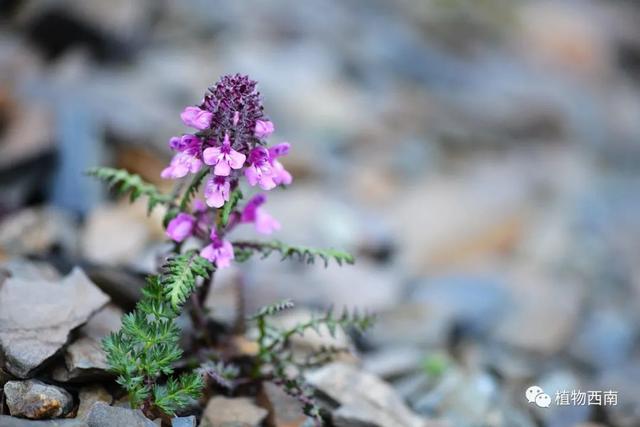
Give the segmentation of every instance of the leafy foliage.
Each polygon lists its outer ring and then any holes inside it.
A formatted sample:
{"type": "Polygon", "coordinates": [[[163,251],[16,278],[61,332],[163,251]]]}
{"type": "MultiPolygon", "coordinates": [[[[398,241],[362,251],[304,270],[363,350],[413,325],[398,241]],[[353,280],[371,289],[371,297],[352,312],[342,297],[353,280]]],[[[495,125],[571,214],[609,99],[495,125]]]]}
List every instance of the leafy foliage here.
{"type": "Polygon", "coordinates": [[[292,258],[308,263],[314,263],[316,258],[320,258],[326,267],[332,259],[340,265],[344,263],[349,264],[354,264],[354,257],[350,254],[346,252],[330,248],[326,249],[313,248],[304,246],[293,246],[277,241],[266,242],[252,241],[238,241],[233,243],[235,250],[235,256],[236,260],[242,262],[247,260],[256,253],[265,258],[276,252],[281,255],[281,260],[292,258]]]}
{"type": "Polygon", "coordinates": [[[269,376],[289,394],[300,401],[306,414],[313,417],[319,417],[319,408],[314,399],[312,390],[305,383],[302,376],[304,369],[328,362],[338,353],[345,351],[345,349],[331,347],[327,348],[322,348],[308,356],[306,361],[301,362],[294,360],[290,344],[291,338],[295,335],[302,335],[308,330],[313,330],[320,334],[323,324],[334,338],[338,328],[345,330],[354,329],[362,333],[372,326],[375,318],[368,314],[361,314],[356,311],[350,312],[345,310],[339,315],[335,315],[331,308],[320,316],[313,316],[308,321],[297,324],[290,328],[282,329],[275,326],[269,321],[271,317],[294,306],[292,301],[285,300],[280,302],[263,307],[249,319],[257,322],[258,336],[257,340],[259,348],[253,371],[254,378],[269,376]],[[291,376],[288,372],[298,372],[297,376],[291,376]],[[290,365],[296,368],[290,370],[290,365]],[[271,370],[265,373],[265,369],[271,370]]]}
{"type": "Polygon", "coordinates": [[[208,261],[200,256],[194,251],[189,251],[185,253],[177,255],[169,259],[162,269],[160,276],[160,281],[165,295],[176,312],[195,288],[197,277],[207,278],[213,270],[213,265],[208,261]]]}
{"type": "Polygon", "coordinates": [[[234,389],[236,385],[236,380],[240,373],[239,367],[219,361],[217,362],[209,362],[201,367],[201,373],[209,377],[221,386],[227,389],[234,389]]]}
{"type": "Polygon", "coordinates": [[[222,227],[226,227],[228,223],[230,215],[234,210],[239,202],[243,197],[242,193],[238,188],[231,193],[230,198],[223,206],[221,210],[220,222],[222,227]]]}
{"type": "Polygon", "coordinates": [[[194,177],[184,192],[179,206],[180,211],[184,212],[187,208],[190,201],[194,198],[198,191],[204,179],[207,175],[209,171],[205,167],[194,176],[194,177]]]}
{"type": "Polygon", "coordinates": [[[130,201],[133,202],[142,196],[148,197],[148,214],[157,206],[161,204],[166,204],[172,201],[172,196],[161,193],[153,184],[145,182],[138,174],[130,174],[127,170],[105,167],[96,167],[87,171],[88,175],[93,176],[105,182],[119,194],[123,195],[128,193],[130,201]]]}
{"type": "Polygon", "coordinates": [[[204,384],[200,374],[190,373],[174,377],[174,364],[182,357],[182,351],[178,344],[180,331],[175,321],[179,313],[179,307],[186,299],[195,286],[196,277],[207,277],[212,269],[211,265],[192,251],[169,259],[165,264],[160,276],[151,276],[142,292],[143,296],[134,311],[123,316],[121,329],[105,338],[103,344],[109,366],[118,376],[118,382],[128,391],[132,407],[140,406],[143,402],[166,414],[173,414],[177,410],[187,405],[190,399],[197,398],[204,384]],[[163,385],[160,380],[166,377],[166,381],[163,385]]]}
{"type": "Polygon", "coordinates": [[[261,307],[259,310],[251,319],[256,319],[262,317],[268,316],[272,316],[280,312],[294,307],[294,303],[290,299],[286,299],[279,302],[269,305],[261,307]]]}

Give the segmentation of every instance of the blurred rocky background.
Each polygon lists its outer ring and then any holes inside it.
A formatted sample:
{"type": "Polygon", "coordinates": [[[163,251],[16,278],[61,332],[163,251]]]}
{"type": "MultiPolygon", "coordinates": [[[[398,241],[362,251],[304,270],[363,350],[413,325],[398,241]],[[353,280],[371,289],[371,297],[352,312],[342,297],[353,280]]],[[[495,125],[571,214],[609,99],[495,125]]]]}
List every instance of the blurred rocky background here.
{"type": "MultiPolygon", "coordinates": [[[[357,365],[331,365],[309,380],[335,402],[334,425],[415,425],[415,419],[430,420],[428,426],[613,426],[640,426],[640,356],[638,342],[640,283],[640,4],[632,1],[383,0],[231,1],[181,0],[3,0],[0,9],[0,261],[13,277],[0,286],[0,339],[23,342],[22,348],[3,349],[8,362],[0,377],[6,395],[0,401],[0,413],[22,412],[20,399],[57,384],[58,415],[86,411],[92,401],[113,401],[109,392],[81,385],[104,374],[104,362],[96,343],[134,302],[145,273],[153,270],[164,239],[157,215],[147,219],[143,206],[115,201],[100,185],[82,175],[94,164],[124,167],[161,186],[158,174],[169,159],[168,138],[184,131],[178,116],[183,106],[199,102],[204,89],[224,73],[244,72],[259,81],[268,114],[276,124],[275,140],[288,140],[294,149],[284,162],[295,178],[292,188],[269,195],[268,209],[284,226],[275,237],[293,243],[346,248],[358,255],[355,267],[322,269],[274,260],[242,265],[246,312],[284,297],[295,299],[303,313],[331,306],[355,306],[380,313],[377,327],[354,342],[357,365]],[[555,405],[555,392],[565,390],[617,390],[617,406],[555,405]],[[527,403],[524,390],[535,383],[553,397],[549,409],[527,403]],[[31,313],[16,331],[10,314],[46,312],[45,319],[31,313]],[[345,376],[368,386],[345,391],[345,376]]],[[[232,322],[239,309],[233,285],[241,273],[234,268],[219,275],[209,300],[214,320],[232,322]]],[[[216,397],[205,410],[203,425],[221,425],[219,409],[232,406],[216,397]]],[[[267,413],[244,400],[235,402],[249,418],[243,425],[259,425],[267,413]]],[[[97,403],[88,420],[122,416],[97,403]]],[[[299,425],[290,419],[269,416],[268,425],[299,425]]]]}

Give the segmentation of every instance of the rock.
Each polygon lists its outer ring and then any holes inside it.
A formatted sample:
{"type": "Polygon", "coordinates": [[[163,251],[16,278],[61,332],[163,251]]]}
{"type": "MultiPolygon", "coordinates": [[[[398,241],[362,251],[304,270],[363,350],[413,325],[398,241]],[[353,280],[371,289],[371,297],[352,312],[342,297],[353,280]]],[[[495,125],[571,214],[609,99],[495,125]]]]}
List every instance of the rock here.
{"type": "Polygon", "coordinates": [[[573,282],[523,269],[514,273],[511,278],[512,302],[500,325],[496,329],[496,336],[498,340],[516,348],[529,351],[536,354],[549,356],[557,353],[567,345],[577,325],[584,295],[584,288],[573,282]]]}
{"type": "Polygon", "coordinates": [[[75,222],[68,213],[51,207],[25,209],[13,215],[8,216],[5,220],[0,223],[0,251],[13,255],[43,254],[55,247],[64,249],[70,254],[76,254],[78,245],[77,227],[75,222]]]}
{"type": "Polygon", "coordinates": [[[55,268],[49,264],[42,262],[33,261],[23,258],[12,258],[4,262],[0,263],[0,270],[6,270],[6,277],[14,277],[29,280],[37,280],[42,279],[54,281],[55,280],[59,280],[61,276],[55,268]]]}
{"type": "Polygon", "coordinates": [[[552,405],[548,408],[544,408],[534,407],[533,409],[545,423],[543,424],[553,427],[560,427],[568,425],[576,425],[589,419],[592,407],[585,405],[575,405],[563,406],[555,405],[555,392],[565,390],[569,391],[574,390],[581,390],[581,382],[577,375],[568,370],[555,370],[534,381],[538,385],[550,395],[552,399],[552,405]]]}
{"type": "Polygon", "coordinates": [[[108,297],[93,284],[80,269],[76,268],[60,281],[38,280],[26,280],[18,278],[8,278],[0,288],[0,343],[6,358],[6,368],[13,374],[21,378],[26,378],[43,363],[57,352],[66,342],[70,331],[83,324],[95,312],[108,302],[108,297]]]}
{"type": "Polygon", "coordinates": [[[82,419],[86,419],[92,406],[97,402],[103,402],[109,405],[113,402],[113,398],[109,392],[103,387],[99,385],[93,385],[88,387],[84,387],[78,392],[79,402],[79,406],[77,411],[76,418],[82,419]]]}
{"type": "Polygon", "coordinates": [[[437,269],[463,265],[493,256],[515,246],[525,225],[524,213],[526,209],[527,195],[531,190],[525,174],[519,169],[510,170],[509,165],[490,164],[467,172],[464,177],[456,175],[455,179],[435,179],[420,183],[405,191],[403,197],[388,205],[388,217],[392,222],[393,234],[398,237],[399,258],[406,261],[412,272],[431,274],[437,269]],[[485,190],[491,188],[490,193],[485,190]]]}
{"type": "Polygon", "coordinates": [[[260,397],[261,401],[264,401],[264,406],[269,408],[269,416],[267,422],[271,427],[289,427],[302,425],[307,418],[302,409],[301,403],[296,399],[288,394],[279,386],[271,382],[264,382],[262,386],[262,391],[260,397]]]}
{"type": "Polygon", "coordinates": [[[500,321],[505,312],[505,308],[510,302],[508,293],[502,280],[495,274],[479,274],[473,275],[449,274],[430,277],[412,285],[410,290],[407,299],[415,303],[422,303],[428,311],[432,307],[438,307],[438,311],[444,316],[450,329],[455,326],[470,335],[487,334],[500,321]]]}
{"type": "Polygon", "coordinates": [[[27,380],[25,381],[10,381],[5,384],[4,391],[8,408],[11,415],[35,419],[57,418],[66,415],[73,407],[73,397],[65,390],[55,386],[46,384],[36,380],[27,380]]]}
{"type": "Polygon", "coordinates": [[[611,367],[598,376],[594,389],[606,392],[614,391],[611,396],[615,395],[615,406],[613,404],[606,406],[605,410],[612,425],[623,427],[634,427],[640,425],[640,403],[636,397],[640,391],[640,364],[635,362],[611,367]]]}
{"type": "Polygon", "coordinates": [[[120,328],[123,311],[115,305],[109,304],[93,316],[86,325],[80,328],[79,338],[67,347],[65,355],[65,367],[54,371],[53,377],[58,381],[64,382],[71,381],[84,381],[101,378],[111,375],[108,371],[108,367],[105,354],[101,344],[102,339],[110,333],[120,328]]]}
{"type": "Polygon", "coordinates": [[[172,427],[196,427],[197,423],[196,422],[196,417],[194,416],[189,416],[187,417],[176,417],[172,418],[172,427]]]}
{"type": "Polygon", "coordinates": [[[204,305],[207,310],[207,316],[215,321],[232,327],[238,318],[238,300],[237,283],[240,278],[241,273],[236,265],[231,265],[230,268],[226,268],[218,271],[216,271],[215,280],[206,298],[204,305]]]}
{"type": "Polygon", "coordinates": [[[624,316],[621,310],[599,310],[590,313],[581,325],[581,331],[572,344],[570,349],[573,356],[591,366],[601,370],[611,366],[617,366],[626,362],[632,353],[635,331],[632,320],[628,316],[624,316]]]}
{"type": "Polygon", "coordinates": [[[134,206],[113,205],[115,206],[102,206],[92,212],[88,218],[81,239],[81,247],[84,255],[90,260],[97,263],[113,265],[126,264],[137,257],[143,250],[151,235],[147,220],[140,218],[135,214],[136,210],[134,206]]]}
{"type": "Polygon", "coordinates": [[[89,427],[84,421],[76,419],[58,419],[42,421],[36,421],[4,415],[0,415],[0,426],[5,427],[89,427]]]}
{"type": "Polygon", "coordinates": [[[374,353],[370,353],[366,355],[363,361],[363,369],[376,375],[384,379],[394,378],[420,369],[420,365],[425,356],[425,352],[415,347],[397,347],[393,346],[374,353]]]}
{"type": "MultiPolygon", "coordinates": [[[[366,413],[365,421],[376,420],[373,425],[382,426],[396,425],[401,426],[422,426],[425,421],[410,410],[390,385],[371,374],[363,371],[354,366],[348,364],[337,362],[325,366],[307,374],[307,381],[323,394],[339,405],[350,407],[339,414],[341,420],[349,425],[347,415],[359,416],[366,413]]],[[[333,416],[337,415],[334,410],[333,416]]]]}
{"type": "Polygon", "coordinates": [[[96,402],[91,408],[86,419],[88,427],[111,427],[116,426],[139,427],[156,427],[156,424],[144,416],[140,410],[135,410],[110,406],[102,402],[96,402]]]}
{"type": "Polygon", "coordinates": [[[489,374],[482,372],[467,373],[457,368],[450,367],[442,376],[434,388],[420,398],[415,399],[414,408],[419,412],[425,414],[434,414],[448,421],[457,426],[465,426],[474,425],[483,421],[495,402],[497,390],[497,384],[489,374]]]}
{"type": "Polygon", "coordinates": [[[268,414],[265,409],[257,406],[248,398],[229,398],[217,396],[209,400],[204,412],[200,427],[258,427],[266,418],[268,414]]]}

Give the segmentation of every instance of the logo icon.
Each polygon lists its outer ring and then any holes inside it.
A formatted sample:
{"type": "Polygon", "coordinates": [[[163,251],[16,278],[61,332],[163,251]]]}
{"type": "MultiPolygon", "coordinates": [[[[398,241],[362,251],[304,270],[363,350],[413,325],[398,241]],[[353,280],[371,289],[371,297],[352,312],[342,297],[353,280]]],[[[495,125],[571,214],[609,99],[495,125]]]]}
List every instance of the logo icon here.
{"type": "Polygon", "coordinates": [[[535,385],[530,387],[525,391],[525,395],[529,403],[535,403],[539,407],[544,408],[548,408],[551,403],[551,398],[548,394],[544,393],[543,389],[540,387],[535,385]]]}

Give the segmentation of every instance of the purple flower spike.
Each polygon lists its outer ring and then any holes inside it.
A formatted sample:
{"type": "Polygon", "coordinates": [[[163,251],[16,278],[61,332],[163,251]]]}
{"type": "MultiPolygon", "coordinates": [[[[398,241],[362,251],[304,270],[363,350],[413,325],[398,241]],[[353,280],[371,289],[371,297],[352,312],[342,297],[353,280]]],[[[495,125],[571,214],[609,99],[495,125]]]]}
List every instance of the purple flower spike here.
{"type": "Polygon", "coordinates": [[[245,170],[245,175],[250,185],[254,187],[257,183],[263,190],[269,190],[275,188],[276,184],[273,178],[273,170],[269,161],[269,151],[263,147],[256,147],[249,153],[249,161],[250,165],[245,170]]]}
{"type": "Polygon", "coordinates": [[[174,218],[169,222],[166,232],[167,236],[173,240],[177,242],[181,242],[193,234],[194,228],[195,228],[196,220],[194,216],[184,213],[180,213],[174,218]]]}
{"type": "Polygon", "coordinates": [[[255,127],[255,136],[259,139],[263,139],[269,137],[273,133],[275,129],[273,123],[270,121],[261,120],[257,120],[255,127]]]}
{"type": "Polygon", "coordinates": [[[161,177],[165,179],[173,179],[182,178],[188,174],[198,172],[202,166],[202,162],[196,157],[186,153],[178,152],[173,158],[169,166],[161,172],[161,177]]]}
{"type": "Polygon", "coordinates": [[[272,167],[272,173],[274,182],[278,185],[282,184],[286,185],[290,185],[293,180],[292,176],[277,159],[277,158],[288,154],[290,147],[290,143],[284,142],[273,146],[269,148],[270,163],[272,167]]]}
{"type": "Polygon", "coordinates": [[[232,244],[229,241],[223,240],[217,237],[214,230],[212,230],[211,237],[211,243],[203,248],[199,254],[204,258],[215,263],[217,268],[225,268],[229,266],[234,257],[234,253],[232,244]]]}
{"type": "Polygon", "coordinates": [[[180,117],[185,125],[199,130],[203,130],[209,128],[211,124],[213,118],[213,114],[209,111],[205,111],[197,107],[189,106],[185,108],[180,117]]]}
{"type": "Polygon", "coordinates": [[[205,163],[209,165],[215,165],[214,174],[218,176],[229,176],[231,169],[241,169],[246,159],[245,155],[238,152],[231,148],[231,146],[228,135],[225,135],[223,143],[220,147],[209,147],[203,151],[203,158],[205,163]]]}
{"type": "Polygon", "coordinates": [[[223,206],[225,202],[229,200],[230,184],[225,176],[210,176],[205,186],[204,194],[207,205],[211,207],[219,208],[223,206]]]}
{"type": "Polygon", "coordinates": [[[266,201],[266,196],[263,194],[257,194],[249,201],[243,210],[241,216],[241,221],[245,223],[253,223],[257,232],[264,234],[270,234],[280,229],[281,227],[280,223],[268,213],[264,211],[261,207],[266,201]]]}

